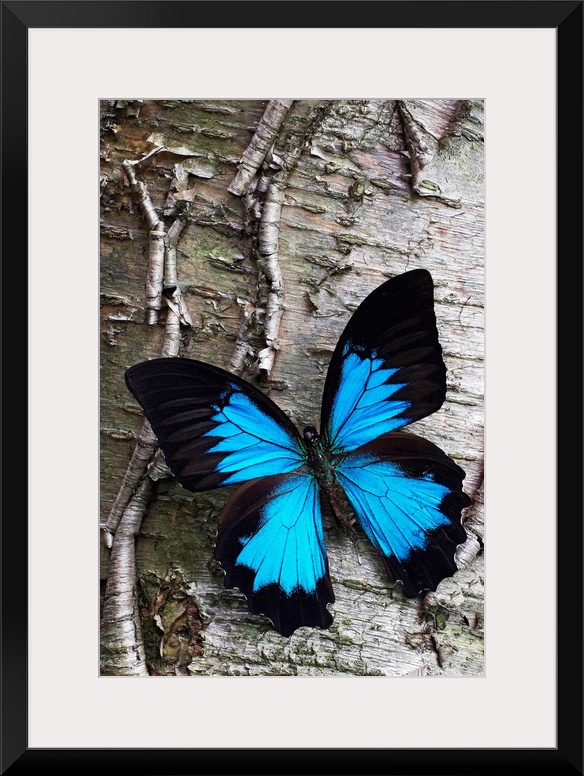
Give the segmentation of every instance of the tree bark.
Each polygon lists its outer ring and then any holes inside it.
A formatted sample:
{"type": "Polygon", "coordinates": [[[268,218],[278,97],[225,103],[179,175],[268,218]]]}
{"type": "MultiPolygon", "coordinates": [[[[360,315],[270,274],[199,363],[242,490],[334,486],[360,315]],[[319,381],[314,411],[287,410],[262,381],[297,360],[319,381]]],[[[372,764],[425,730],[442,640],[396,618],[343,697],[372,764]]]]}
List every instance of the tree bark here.
{"type": "Polygon", "coordinates": [[[483,382],[484,212],[482,106],[481,100],[271,100],[108,100],[101,103],[101,461],[102,584],[103,588],[102,673],[133,675],[483,675],[483,382]],[[288,639],[278,634],[264,617],[251,615],[240,592],[223,588],[222,573],[212,559],[218,516],[233,487],[193,495],[177,484],[164,466],[143,413],[125,387],[124,372],[129,366],[154,356],[178,354],[203,360],[241,374],[267,392],[300,428],[317,422],[327,363],[351,311],[383,280],[415,267],[427,268],[434,277],[436,317],[447,370],[447,399],[439,411],[412,426],[412,430],[437,444],[466,470],[465,491],[474,499],[464,521],[469,540],[458,550],[459,571],[422,599],[407,600],[388,579],[378,556],[360,531],[350,541],[325,513],[325,530],[331,577],[336,596],[333,625],[327,631],[302,627],[288,639]]]}

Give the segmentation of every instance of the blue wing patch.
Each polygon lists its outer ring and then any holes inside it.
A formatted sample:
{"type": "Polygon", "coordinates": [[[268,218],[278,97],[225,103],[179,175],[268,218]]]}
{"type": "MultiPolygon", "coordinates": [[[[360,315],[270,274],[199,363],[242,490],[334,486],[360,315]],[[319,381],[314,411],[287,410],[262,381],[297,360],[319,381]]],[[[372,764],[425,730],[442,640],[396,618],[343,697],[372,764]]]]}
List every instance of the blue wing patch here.
{"type": "Polygon", "coordinates": [[[207,450],[207,454],[222,453],[221,460],[216,464],[215,471],[229,475],[222,481],[225,485],[241,482],[258,477],[290,472],[296,469],[305,462],[305,457],[297,439],[271,417],[261,410],[253,400],[239,390],[237,385],[231,384],[225,394],[227,398],[223,405],[214,405],[214,413],[210,419],[216,425],[202,436],[219,438],[219,441],[207,450]]]}
{"type": "Polygon", "coordinates": [[[407,385],[396,378],[400,370],[396,368],[384,368],[384,359],[378,358],[375,350],[369,355],[356,349],[349,341],[343,350],[338,388],[334,398],[326,431],[332,452],[350,452],[368,443],[382,434],[398,429],[411,421],[402,414],[410,407],[410,401],[397,399],[393,395],[407,385]]]}
{"type": "Polygon", "coordinates": [[[355,450],[383,434],[397,430],[436,411],[444,400],[446,392],[446,372],[436,326],[432,277],[426,270],[413,270],[397,276],[378,287],[362,302],[349,320],[337,343],[328,370],[324,389],[321,416],[321,430],[332,451],[337,453],[355,450]]]}
{"type": "Polygon", "coordinates": [[[329,577],[317,483],[309,469],[299,473],[263,478],[250,482],[238,489],[224,508],[220,521],[215,553],[226,573],[226,587],[238,587],[246,595],[250,611],[262,613],[269,617],[280,632],[287,636],[302,625],[328,626],[333,619],[326,607],[334,598],[329,577]]]}
{"type": "Polygon", "coordinates": [[[326,572],[324,539],[317,484],[311,474],[301,474],[282,480],[273,489],[259,513],[259,524],[254,534],[240,539],[243,547],[234,564],[251,568],[255,573],[253,588],[254,592],[271,583],[278,584],[287,595],[298,589],[310,594],[315,592],[318,580],[322,578],[326,572]]]}
{"type": "Polygon", "coordinates": [[[339,481],[349,498],[361,526],[372,543],[386,557],[394,556],[398,561],[407,560],[415,550],[424,550],[430,533],[449,520],[440,510],[440,504],[448,492],[447,488],[433,481],[430,473],[419,479],[412,479],[395,463],[378,459],[370,455],[354,454],[346,457],[336,469],[339,481]]]}

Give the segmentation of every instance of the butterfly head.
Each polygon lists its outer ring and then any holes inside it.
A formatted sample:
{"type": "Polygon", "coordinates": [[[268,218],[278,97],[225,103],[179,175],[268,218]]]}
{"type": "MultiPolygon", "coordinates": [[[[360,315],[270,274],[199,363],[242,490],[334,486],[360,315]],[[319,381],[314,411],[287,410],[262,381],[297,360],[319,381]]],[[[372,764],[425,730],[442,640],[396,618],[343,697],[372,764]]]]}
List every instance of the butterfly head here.
{"type": "Polygon", "coordinates": [[[303,431],[303,438],[305,442],[309,446],[314,446],[319,438],[318,432],[314,426],[306,426],[303,431]]]}

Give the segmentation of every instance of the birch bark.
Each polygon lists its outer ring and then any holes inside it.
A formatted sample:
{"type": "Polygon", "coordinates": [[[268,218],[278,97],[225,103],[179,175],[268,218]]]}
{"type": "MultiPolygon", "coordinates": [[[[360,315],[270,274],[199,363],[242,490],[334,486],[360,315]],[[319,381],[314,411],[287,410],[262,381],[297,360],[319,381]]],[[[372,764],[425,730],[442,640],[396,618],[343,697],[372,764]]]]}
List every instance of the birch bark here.
{"type": "Polygon", "coordinates": [[[309,100],[166,100],[104,101],[101,106],[101,434],[102,585],[103,589],[102,672],[144,675],[415,675],[480,676],[483,671],[483,383],[484,215],[482,105],[480,100],[309,100]],[[465,489],[474,500],[465,517],[468,540],[459,550],[459,572],[422,600],[406,600],[387,578],[378,557],[360,532],[351,543],[325,514],[325,532],[335,596],[333,627],[326,631],[303,628],[286,640],[263,619],[249,614],[241,593],[223,588],[222,574],[212,560],[218,514],[233,488],[194,495],[179,487],[162,465],[140,409],[124,386],[124,369],[149,357],[177,354],[209,361],[259,383],[300,428],[317,423],[326,366],[342,328],[362,298],[387,278],[416,267],[428,268],[434,278],[438,327],[448,373],[447,399],[440,411],[411,427],[454,457],[466,471],[465,489]]]}

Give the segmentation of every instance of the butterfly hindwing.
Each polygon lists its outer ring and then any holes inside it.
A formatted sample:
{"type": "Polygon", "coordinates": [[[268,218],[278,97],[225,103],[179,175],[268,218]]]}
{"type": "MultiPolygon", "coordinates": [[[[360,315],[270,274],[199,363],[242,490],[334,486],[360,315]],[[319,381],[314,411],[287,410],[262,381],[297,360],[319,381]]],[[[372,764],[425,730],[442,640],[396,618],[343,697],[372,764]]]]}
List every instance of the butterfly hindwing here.
{"type": "Polygon", "coordinates": [[[281,634],[288,636],[297,628],[304,625],[328,628],[333,616],[327,611],[327,604],[335,601],[329,576],[317,482],[311,472],[305,468],[296,472],[253,480],[240,487],[226,504],[220,519],[215,554],[226,573],[225,587],[237,587],[246,595],[250,612],[266,614],[281,634]]]}
{"type": "Polygon", "coordinates": [[[381,555],[390,579],[402,582],[404,595],[414,597],[427,590],[435,590],[442,579],[453,574],[457,569],[454,557],[457,546],[466,540],[466,533],[461,523],[461,510],[470,505],[470,499],[462,490],[463,470],[433,443],[407,432],[392,432],[367,445],[338,459],[334,468],[336,477],[350,501],[357,519],[365,533],[381,555]]]}
{"type": "Polygon", "coordinates": [[[438,339],[434,310],[432,277],[426,270],[416,269],[393,278],[374,290],[356,310],[339,339],[329,366],[324,390],[321,419],[321,433],[329,450],[333,452],[346,452],[357,449],[383,434],[400,428],[437,410],[445,398],[446,372],[438,339]]]}
{"type": "Polygon", "coordinates": [[[304,463],[302,441],[294,425],[277,405],[251,384],[224,370],[202,362],[184,358],[158,358],[135,365],[126,371],[126,382],[130,390],[144,408],[169,467],[178,481],[190,491],[200,491],[261,477],[293,471],[304,463]]]}

